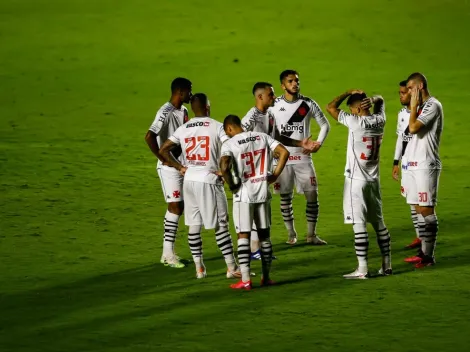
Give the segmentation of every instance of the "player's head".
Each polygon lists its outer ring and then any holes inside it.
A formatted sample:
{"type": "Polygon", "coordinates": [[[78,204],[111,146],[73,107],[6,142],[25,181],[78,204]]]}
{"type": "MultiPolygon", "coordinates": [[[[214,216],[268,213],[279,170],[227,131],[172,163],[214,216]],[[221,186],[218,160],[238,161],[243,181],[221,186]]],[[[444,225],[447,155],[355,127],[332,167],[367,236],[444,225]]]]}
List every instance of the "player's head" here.
{"type": "Polygon", "coordinates": [[[191,81],[185,78],[178,77],[173,80],[171,84],[171,88],[172,96],[178,96],[182,102],[187,103],[189,103],[192,95],[192,85],[191,81]]]}
{"type": "Polygon", "coordinates": [[[407,86],[408,90],[411,90],[415,88],[418,88],[418,90],[427,90],[428,86],[426,77],[422,74],[418,72],[414,73],[413,73],[408,77],[407,82],[407,86]]]}
{"type": "Polygon", "coordinates": [[[191,108],[194,113],[196,117],[201,117],[210,116],[210,104],[206,94],[202,93],[197,93],[191,96],[191,108]]]}
{"type": "Polygon", "coordinates": [[[298,72],[294,70],[284,70],[280,75],[280,80],[282,89],[286,92],[291,95],[295,95],[299,93],[300,89],[300,85],[299,76],[298,72]]]}
{"type": "Polygon", "coordinates": [[[410,102],[411,97],[410,92],[407,87],[407,80],[406,80],[399,82],[399,94],[400,102],[403,106],[407,106],[411,103],[410,102]]]}
{"type": "Polygon", "coordinates": [[[261,105],[266,109],[274,105],[275,95],[274,90],[272,84],[265,82],[257,82],[253,87],[252,91],[258,105],[258,103],[261,105]]]}
{"type": "Polygon", "coordinates": [[[368,96],[364,93],[355,93],[351,95],[350,95],[346,103],[348,106],[352,114],[359,115],[363,115],[368,114],[368,111],[361,108],[361,102],[368,96]]]}
{"type": "Polygon", "coordinates": [[[243,132],[243,127],[242,129],[241,121],[239,117],[235,115],[228,115],[224,120],[223,124],[225,132],[230,138],[238,134],[243,132]]]}

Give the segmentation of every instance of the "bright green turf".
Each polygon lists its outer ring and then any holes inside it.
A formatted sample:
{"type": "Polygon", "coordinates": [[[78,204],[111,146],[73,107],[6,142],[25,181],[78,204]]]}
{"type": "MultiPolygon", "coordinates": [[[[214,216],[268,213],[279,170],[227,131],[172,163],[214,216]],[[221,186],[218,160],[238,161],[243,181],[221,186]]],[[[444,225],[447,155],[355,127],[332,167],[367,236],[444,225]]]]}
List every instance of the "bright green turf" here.
{"type": "MultiPolygon", "coordinates": [[[[113,0],[4,0],[0,2],[0,217],[0,351],[301,351],[468,351],[469,336],[470,268],[468,181],[470,138],[467,112],[470,50],[468,45],[470,4],[467,0],[415,1],[284,1],[113,0]],[[319,232],[331,245],[321,248],[287,248],[276,197],[273,202],[275,252],[280,259],[273,264],[273,275],[280,287],[246,293],[229,291],[223,264],[211,233],[204,234],[208,279],[195,281],[193,267],[177,271],[158,264],[161,251],[162,219],[165,209],[155,169],[155,161],[142,139],[159,106],[169,98],[169,81],[179,75],[190,77],[196,91],[206,92],[211,99],[213,115],[220,119],[229,113],[243,114],[252,106],[251,87],[256,80],[267,80],[277,84],[279,71],[291,67],[301,71],[302,91],[324,106],[337,94],[353,86],[384,95],[387,102],[388,123],[382,151],[382,180],[385,217],[393,237],[395,276],[361,282],[346,282],[340,275],[355,268],[351,228],[342,224],[341,206],[346,129],[333,123],[327,142],[314,160],[320,181],[321,209],[319,232]],[[406,254],[401,248],[414,237],[407,207],[390,175],[394,145],[399,81],[417,69],[428,75],[432,93],[444,103],[445,121],[441,153],[444,165],[440,187],[438,265],[433,269],[415,272],[401,261],[406,254]]],[[[297,228],[302,238],[305,233],[304,200],[298,195],[295,204],[297,228]]],[[[189,258],[185,229],[181,227],[177,252],[189,258]]],[[[379,268],[378,249],[372,244],[371,270],[379,268]]],[[[259,262],[253,266],[259,274],[259,262]]]]}

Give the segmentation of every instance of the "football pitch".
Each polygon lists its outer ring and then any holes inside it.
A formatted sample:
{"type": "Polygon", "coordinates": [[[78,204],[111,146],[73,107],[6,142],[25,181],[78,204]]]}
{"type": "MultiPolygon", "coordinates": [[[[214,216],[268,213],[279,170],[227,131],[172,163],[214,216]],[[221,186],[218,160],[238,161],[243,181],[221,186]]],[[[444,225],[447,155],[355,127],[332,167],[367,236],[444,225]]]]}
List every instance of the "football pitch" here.
{"type": "MultiPolygon", "coordinates": [[[[133,0],[1,0],[0,13],[0,351],[121,352],[162,351],[467,351],[470,340],[470,232],[469,211],[470,124],[468,113],[470,70],[470,4],[468,0],[299,1],[133,0]],[[319,153],[313,155],[319,181],[320,203],[319,235],[330,243],[320,248],[304,245],[306,231],[305,198],[296,194],[294,204],[299,242],[294,248],[284,244],[287,236],[279,209],[279,197],[274,196],[272,238],[278,260],[273,262],[272,276],[280,285],[259,290],[260,262],[253,263],[255,289],[250,292],[233,292],[225,275],[225,264],[210,230],[203,233],[207,279],[196,281],[194,266],[174,270],[160,264],[165,205],[155,169],[155,159],[143,139],[159,107],[170,98],[169,82],[178,75],[192,79],[194,92],[205,92],[210,99],[212,116],[221,121],[229,112],[242,116],[254,105],[251,89],[255,81],[270,81],[281,95],[278,74],[288,68],[299,70],[302,93],[315,99],[322,108],[336,96],[350,88],[364,89],[367,93],[385,96],[387,120],[381,154],[381,178],[385,220],[391,233],[394,276],[346,282],[341,275],[356,269],[352,228],[343,224],[342,199],[347,129],[331,120],[331,132],[319,153]],[[400,108],[397,84],[415,70],[426,74],[431,92],[442,102],[445,116],[441,147],[442,168],[437,212],[440,225],[435,267],[417,271],[402,259],[414,253],[403,249],[415,236],[405,199],[401,198],[399,184],[391,178],[397,114],[400,108]]],[[[190,258],[186,229],[181,218],[176,247],[180,257],[190,258]]],[[[371,230],[370,271],[375,272],[380,268],[380,254],[371,230]]],[[[319,131],[315,123],[312,132],[314,137],[319,131]]]]}

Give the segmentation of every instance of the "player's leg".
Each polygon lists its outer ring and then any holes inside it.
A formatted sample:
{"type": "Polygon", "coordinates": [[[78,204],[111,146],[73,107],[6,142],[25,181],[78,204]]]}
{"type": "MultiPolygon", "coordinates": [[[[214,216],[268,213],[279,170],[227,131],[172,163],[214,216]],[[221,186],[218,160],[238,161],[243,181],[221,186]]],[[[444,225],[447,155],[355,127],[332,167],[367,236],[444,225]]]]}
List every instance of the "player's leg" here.
{"type": "Polygon", "coordinates": [[[253,221],[250,238],[251,259],[252,260],[260,260],[261,258],[260,244],[259,241],[258,232],[255,224],[253,221]]]}
{"type": "Polygon", "coordinates": [[[327,242],[317,236],[316,229],[319,213],[318,188],[317,183],[317,179],[313,163],[309,163],[307,164],[297,164],[293,165],[296,189],[298,193],[304,193],[306,200],[307,235],[307,243],[315,245],[323,245],[327,242]]]}
{"type": "Polygon", "coordinates": [[[292,205],[293,198],[294,176],[293,165],[286,165],[284,169],[278,179],[274,184],[274,194],[280,194],[280,206],[281,212],[285,226],[288,232],[288,239],[286,243],[291,244],[295,244],[297,241],[297,233],[295,229],[293,208],[292,205]]]}
{"type": "Polygon", "coordinates": [[[167,204],[167,210],[164,219],[164,230],[163,253],[161,258],[161,262],[168,266],[179,268],[184,267],[184,265],[176,255],[174,249],[179,221],[184,209],[183,194],[183,177],[177,172],[170,171],[165,169],[159,169],[158,171],[161,182],[162,188],[167,204]]]}
{"type": "Polygon", "coordinates": [[[253,213],[251,204],[242,202],[233,202],[233,217],[234,225],[238,235],[237,244],[239,267],[240,265],[241,280],[229,286],[235,289],[241,289],[250,290],[252,286],[250,274],[250,233],[253,222],[253,213]]]}
{"type": "Polygon", "coordinates": [[[259,236],[261,245],[262,259],[262,270],[263,276],[261,282],[261,286],[269,286],[274,284],[270,277],[271,265],[273,256],[272,255],[272,245],[270,237],[271,215],[271,210],[270,201],[266,201],[268,202],[255,204],[253,205],[254,209],[253,216],[257,226],[259,232],[259,236]]]}
{"type": "Polygon", "coordinates": [[[418,187],[418,206],[416,207],[417,211],[424,220],[424,230],[422,234],[422,243],[421,250],[423,255],[421,262],[417,263],[415,267],[420,268],[436,264],[434,255],[438,232],[438,220],[435,211],[435,206],[437,202],[437,193],[440,170],[417,170],[416,174],[418,187]]]}
{"type": "Polygon", "coordinates": [[[368,278],[368,260],[367,262],[369,242],[366,224],[367,214],[363,193],[363,189],[365,185],[364,181],[349,179],[351,178],[345,178],[345,182],[343,194],[343,202],[344,224],[353,224],[355,251],[358,263],[357,269],[351,273],[342,276],[347,279],[364,279],[368,278]]]}
{"type": "Polygon", "coordinates": [[[229,278],[240,277],[234,255],[232,239],[229,232],[228,213],[228,206],[226,196],[223,185],[205,184],[204,188],[205,188],[203,199],[204,204],[201,208],[201,213],[206,229],[214,228],[215,232],[216,242],[225,260],[227,267],[226,277],[229,278]]]}
{"type": "MultiPolygon", "coordinates": [[[[418,214],[417,213],[414,205],[410,205],[411,217],[413,225],[415,230],[416,236],[414,240],[408,245],[404,248],[410,249],[417,248],[421,246],[421,241],[419,237],[418,214]]],[[[407,185],[409,181],[408,171],[406,169],[402,169],[401,186],[401,192],[402,196],[406,199],[406,195],[408,187],[407,185]]]]}
{"type": "Polygon", "coordinates": [[[189,181],[185,181],[183,187],[186,197],[186,201],[187,203],[185,211],[185,224],[189,227],[188,232],[188,242],[196,270],[196,277],[199,279],[206,277],[206,270],[203,261],[203,253],[201,231],[203,222],[201,216],[197,199],[198,195],[198,189],[199,183],[189,181]]]}
{"type": "Polygon", "coordinates": [[[367,195],[367,205],[368,219],[375,231],[377,236],[377,240],[382,256],[382,265],[379,274],[386,276],[392,274],[391,257],[391,241],[390,234],[384,222],[383,218],[381,194],[379,181],[375,182],[369,182],[365,195],[367,195]]]}

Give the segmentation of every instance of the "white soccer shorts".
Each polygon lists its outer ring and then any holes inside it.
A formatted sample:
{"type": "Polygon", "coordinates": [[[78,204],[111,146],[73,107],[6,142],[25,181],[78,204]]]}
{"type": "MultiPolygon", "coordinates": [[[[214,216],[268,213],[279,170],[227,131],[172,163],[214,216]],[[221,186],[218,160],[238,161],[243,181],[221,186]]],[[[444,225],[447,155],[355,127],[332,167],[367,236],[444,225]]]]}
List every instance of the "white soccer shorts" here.
{"type": "Polygon", "coordinates": [[[223,184],[210,184],[202,182],[189,181],[185,181],[183,186],[185,197],[185,208],[184,213],[185,221],[185,225],[189,226],[196,225],[204,225],[205,229],[214,229],[219,226],[228,226],[228,206],[225,192],[223,184]]]}
{"type": "Polygon", "coordinates": [[[234,202],[233,205],[233,220],[235,228],[237,233],[245,232],[246,234],[251,232],[253,221],[255,224],[257,229],[266,229],[270,227],[271,223],[271,213],[270,200],[263,203],[256,203],[234,202]]]}
{"type": "Polygon", "coordinates": [[[437,203],[438,184],[441,170],[433,170],[422,169],[418,170],[408,170],[408,188],[406,194],[407,203],[411,205],[428,206],[434,207],[437,203]]]}
{"type": "Polygon", "coordinates": [[[158,167],[157,171],[161,182],[162,189],[166,203],[170,203],[175,202],[180,202],[184,200],[183,195],[183,177],[176,168],[162,166],[164,167],[158,167]]]}
{"type": "Polygon", "coordinates": [[[274,192],[276,194],[289,194],[293,192],[295,183],[297,193],[301,194],[305,192],[313,191],[317,191],[317,181],[315,169],[313,163],[304,163],[298,164],[286,165],[281,174],[273,186],[274,192]]]}
{"type": "Polygon", "coordinates": [[[380,183],[377,181],[368,182],[368,181],[345,178],[343,200],[344,224],[365,223],[376,223],[382,220],[383,222],[382,205],[380,187],[380,183]]]}

